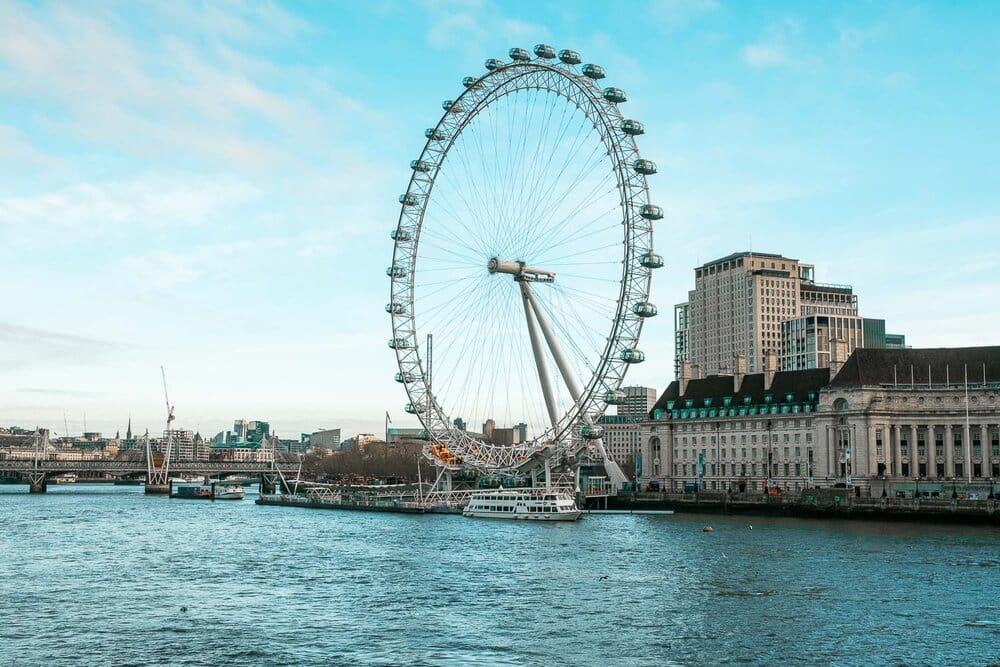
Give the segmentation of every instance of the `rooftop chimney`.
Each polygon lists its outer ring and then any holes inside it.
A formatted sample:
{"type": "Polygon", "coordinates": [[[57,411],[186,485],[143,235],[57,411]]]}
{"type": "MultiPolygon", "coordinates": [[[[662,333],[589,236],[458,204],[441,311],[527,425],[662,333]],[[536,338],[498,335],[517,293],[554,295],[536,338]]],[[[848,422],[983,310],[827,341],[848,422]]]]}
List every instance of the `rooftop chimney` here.
{"type": "Polygon", "coordinates": [[[734,383],[734,394],[739,392],[741,386],[744,378],[747,373],[747,357],[741,354],[735,355],[735,369],[733,377],[734,383]]]}
{"type": "Polygon", "coordinates": [[[770,391],[777,368],[778,359],[776,350],[769,349],[764,352],[764,359],[765,391],[770,391]]]}
{"type": "Polygon", "coordinates": [[[692,367],[689,361],[684,360],[681,362],[679,382],[679,395],[682,396],[685,394],[688,383],[692,377],[692,367]]]}
{"type": "Polygon", "coordinates": [[[837,375],[847,360],[847,343],[845,339],[841,337],[832,337],[830,340],[830,374],[831,380],[837,375]]]}

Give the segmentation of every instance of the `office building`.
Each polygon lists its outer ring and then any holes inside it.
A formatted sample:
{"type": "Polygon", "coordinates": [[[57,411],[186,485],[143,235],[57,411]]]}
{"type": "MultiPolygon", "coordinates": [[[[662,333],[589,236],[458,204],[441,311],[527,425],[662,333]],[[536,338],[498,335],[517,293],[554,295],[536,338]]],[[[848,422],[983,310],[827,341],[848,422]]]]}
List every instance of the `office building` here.
{"type": "Polygon", "coordinates": [[[323,450],[332,451],[340,449],[341,445],[341,429],[327,429],[319,430],[310,434],[309,439],[309,447],[314,450],[323,450]]]}
{"type": "Polygon", "coordinates": [[[616,411],[618,416],[632,418],[643,419],[651,410],[657,399],[657,394],[655,388],[639,386],[626,386],[621,388],[625,396],[624,403],[618,405],[616,411]]]}
{"type": "Polygon", "coordinates": [[[829,366],[831,340],[845,341],[848,354],[858,347],[887,347],[884,320],[868,320],[859,316],[857,297],[850,286],[816,283],[814,266],[778,254],[742,252],[709,262],[695,269],[695,287],[686,303],[675,306],[675,375],[679,377],[681,363],[690,362],[694,378],[734,372],[734,360],[741,356],[747,359],[747,373],[763,372],[764,357],[770,351],[777,352],[780,370],[796,370],[829,366]],[[871,341],[864,339],[867,331],[871,341]]]}
{"type": "Polygon", "coordinates": [[[639,425],[646,420],[645,416],[634,417],[626,416],[604,415],[598,421],[603,430],[603,443],[610,458],[620,466],[625,474],[631,477],[637,472],[637,467],[641,466],[640,459],[642,443],[642,433],[639,425]]]}

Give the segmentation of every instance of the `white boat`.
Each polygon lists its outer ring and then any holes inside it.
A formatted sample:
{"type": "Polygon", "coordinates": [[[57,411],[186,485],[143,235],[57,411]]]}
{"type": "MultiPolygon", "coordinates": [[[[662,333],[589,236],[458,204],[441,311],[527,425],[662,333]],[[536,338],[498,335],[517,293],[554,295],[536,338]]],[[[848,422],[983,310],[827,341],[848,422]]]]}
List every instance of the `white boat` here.
{"type": "Polygon", "coordinates": [[[214,487],[214,499],[219,500],[242,500],[244,497],[244,488],[240,485],[228,485],[216,484],[214,487]]]}
{"type": "Polygon", "coordinates": [[[501,490],[474,491],[463,511],[463,516],[477,518],[497,518],[548,521],[576,521],[582,516],[582,512],[576,505],[574,498],[569,493],[552,491],[510,490],[501,490]]]}
{"type": "Polygon", "coordinates": [[[232,484],[204,479],[206,480],[190,483],[173,483],[171,496],[175,498],[190,498],[216,500],[242,500],[244,496],[244,488],[238,484],[232,484]]]}

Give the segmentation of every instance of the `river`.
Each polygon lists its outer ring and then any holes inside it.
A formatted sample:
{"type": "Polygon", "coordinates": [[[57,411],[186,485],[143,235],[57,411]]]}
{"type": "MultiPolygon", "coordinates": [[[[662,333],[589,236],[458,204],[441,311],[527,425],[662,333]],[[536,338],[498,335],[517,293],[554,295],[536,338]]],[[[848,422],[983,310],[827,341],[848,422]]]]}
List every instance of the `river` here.
{"type": "Polygon", "coordinates": [[[251,500],[209,502],[144,496],[141,487],[50,486],[48,494],[31,496],[20,486],[0,486],[0,664],[268,665],[482,665],[823,664],[984,664],[1000,661],[1000,531],[996,528],[712,516],[590,516],[577,523],[557,525],[468,519],[459,516],[375,514],[256,506],[251,500]]]}

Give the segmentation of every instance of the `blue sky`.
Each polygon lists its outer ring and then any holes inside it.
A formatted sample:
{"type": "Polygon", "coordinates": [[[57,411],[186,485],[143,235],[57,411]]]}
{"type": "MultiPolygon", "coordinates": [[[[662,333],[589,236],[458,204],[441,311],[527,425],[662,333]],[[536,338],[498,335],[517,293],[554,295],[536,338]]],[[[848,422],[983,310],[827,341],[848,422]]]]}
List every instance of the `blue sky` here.
{"type": "Polygon", "coordinates": [[[668,265],[655,276],[652,297],[662,310],[642,336],[648,359],[628,379],[662,389],[672,376],[671,304],[683,300],[696,264],[750,246],[814,262],[821,281],[854,284],[864,315],[885,318],[915,346],[977,345],[1000,342],[1000,172],[996,164],[1000,26],[992,3],[765,3],[683,0],[622,3],[453,1],[344,3],[160,2],[23,3],[0,1],[0,424],[47,425],[60,432],[65,410],[72,430],[122,428],[130,413],[140,426],[162,429],[159,365],[165,364],[180,425],[212,434],[238,417],[269,419],[285,437],[319,426],[378,432],[385,409],[405,424],[384,311],[390,230],[425,128],[436,122],[442,100],[459,94],[461,76],[482,72],[484,59],[544,41],[606,66],[609,82],[628,91],[627,115],[645,122],[642,153],[659,164],[651,195],[666,211],[654,241],[668,265]]]}

